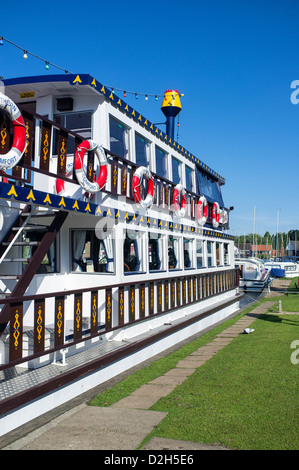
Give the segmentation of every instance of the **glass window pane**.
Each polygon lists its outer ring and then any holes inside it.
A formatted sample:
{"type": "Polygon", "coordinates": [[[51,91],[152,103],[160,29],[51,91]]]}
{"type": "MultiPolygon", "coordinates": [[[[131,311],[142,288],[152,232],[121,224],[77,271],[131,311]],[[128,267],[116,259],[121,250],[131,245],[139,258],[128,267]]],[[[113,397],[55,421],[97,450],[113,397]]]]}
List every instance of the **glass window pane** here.
{"type": "Polygon", "coordinates": [[[163,269],[163,239],[161,235],[157,234],[149,233],[148,236],[148,243],[149,265],[149,271],[163,269]]]}
{"type": "Polygon", "coordinates": [[[117,155],[124,158],[129,159],[129,132],[128,128],[110,116],[109,118],[110,134],[110,150],[117,155]]]}
{"type": "Polygon", "coordinates": [[[207,242],[207,257],[208,267],[211,267],[213,265],[212,258],[212,242],[208,241],[207,242]]]}
{"type": "Polygon", "coordinates": [[[168,259],[169,269],[175,269],[180,267],[179,245],[179,240],[175,238],[171,237],[169,237],[168,242],[168,259]]]}
{"type": "Polygon", "coordinates": [[[80,133],[79,130],[84,130],[88,129],[91,130],[91,113],[89,112],[84,112],[80,113],[74,113],[66,114],[66,128],[74,131],[80,133]]]}
{"type": "Polygon", "coordinates": [[[99,239],[93,230],[72,230],[72,267],[73,271],[80,272],[95,273],[93,272],[114,273],[114,247],[112,234],[107,234],[106,239],[99,239]]]}
{"type": "Polygon", "coordinates": [[[143,254],[142,235],[140,232],[132,230],[125,230],[124,247],[124,273],[143,271],[143,254]]]}
{"type": "Polygon", "coordinates": [[[220,262],[220,243],[216,242],[216,264],[218,267],[221,263],[220,262]]]}
{"type": "Polygon", "coordinates": [[[203,241],[201,240],[197,240],[196,243],[196,252],[197,264],[197,268],[199,268],[203,267],[203,241]]]}
{"type": "Polygon", "coordinates": [[[176,159],[177,158],[172,157],[172,180],[174,184],[179,184],[181,180],[181,162],[176,159]]]}
{"type": "Polygon", "coordinates": [[[188,239],[184,239],[184,267],[187,268],[193,268],[193,240],[188,239]]]}
{"type": "Polygon", "coordinates": [[[185,167],[186,171],[186,189],[189,191],[194,191],[193,184],[193,170],[189,167],[187,166],[185,167]]]}
{"type": "Polygon", "coordinates": [[[143,166],[147,167],[149,165],[150,153],[150,143],[142,137],[139,134],[135,133],[135,144],[136,158],[136,162],[138,166],[143,166]]]}
{"type": "Polygon", "coordinates": [[[157,147],[155,147],[156,168],[156,174],[164,178],[167,178],[167,155],[161,150],[157,147]]]}
{"type": "Polygon", "coordinates": [[[229,245],[226,243],[224,243],[224,265],[229,265],[229,245]]]}

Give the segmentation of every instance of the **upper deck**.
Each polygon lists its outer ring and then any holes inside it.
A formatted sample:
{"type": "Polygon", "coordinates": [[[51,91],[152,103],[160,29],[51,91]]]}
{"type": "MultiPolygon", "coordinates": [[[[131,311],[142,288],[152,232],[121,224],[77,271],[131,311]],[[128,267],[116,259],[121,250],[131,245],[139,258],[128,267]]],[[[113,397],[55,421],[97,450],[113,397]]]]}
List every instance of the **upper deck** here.
{"type": "MultiPolygon", "coordinates": [[[[97,214],[109,194],[109,207],[119,209],[119,203],[115,200],[122,196],[128,202],[134,202],[132,191],[132,178],[137,167],[144,166],[149,168],[155,180],[154,205],[146,214],[155,216],[156,211],[170,211],[174,187],[180,182],[187,191],[187,209],[184,219],[195,220],[196,206],[199,196],[204,195],[208,201],[209,211],[206,226],[211,226],[212,203],[218,202],[221,209],[225,209],[221,193],[221,187],[225,182],[224,178],[166,134],[148,119],[143,116],[109,89],[88,74],[50,75],[5,80],[5,92],[20,108],[26,123],[28,145],[21,163],[8,172],[9,179],[20,182],[21,186],[14,186],[11,193],[6,195],[8,199],[16,194],[19,201],[25,199],[40,205],[48,205],[62,209],[91,214],[97,214]],[[87,199],[74,174],[66,174],[67,164],[71,164],[76,147],[84,140],[90,138],[102,145],[108,157],[108,176],[105,188],[92,198],[87,199]],[[65,183],[69,198],[57,196],[56,186],[57,176],[65,183]],[[28,188],[33,189],[34,193],[28,192],[28,188]]],[[[8,136],[13,133],[8,121],[2,113],[0,119],[2,141],[0,148],[0,153],[5,153],[12,143],[8,136]]],[[[87,164],[91,180],[96,167],[90,155],[87,164]]],[[[228,222],[219,224],[217,229],[221,231],[228,228],[228,222]]]]}

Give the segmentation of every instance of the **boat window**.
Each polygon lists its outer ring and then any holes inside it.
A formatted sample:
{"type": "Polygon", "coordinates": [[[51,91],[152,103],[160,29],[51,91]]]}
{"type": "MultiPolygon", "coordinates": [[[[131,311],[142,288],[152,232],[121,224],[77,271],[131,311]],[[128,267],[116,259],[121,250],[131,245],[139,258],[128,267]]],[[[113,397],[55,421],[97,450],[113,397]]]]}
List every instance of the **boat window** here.
{"type": "Polygon", "coordinates": [[[72,270],[76,272],[99,273],[114,273],[114,246],[112,233],[107,234],[106,239],[98,239],[94,230],[73,230],[71,238],[72,242],[72,270]]]}
{"type": "Polygon", "coordinates": [[[209,184],[210,190],[213,200],[217,202],[222,206],[224,205],[223,202],[220,186],[218,181],[211,178],[208,178],[208,182],[209,184]]]}
{"type": "Polygon", "coordinates": [[[193,249],[194,243],[193,245],[193,240],[184,238],[184,268],[194,268],[193,257],[193,249]]]}
{"type": "Polygon", "coordinates": [[[165,152],[164,152],[156,146],[155,148],[156,168],[156,174],[164,178],[166,178],[168,177],[167,170],[167,156],[165,152]]]}
{"type": "Polygon", "coordinates": [[[203,253],[203,241],[201,240],[196,240],[196,252],[197,268],[201,268],[204,266],[203,253]]]}
{"type": "Polygon", "coordinates": [[[169,237],[168,242],[168,261],[169,269],[179,269],[180,267],[179,243],[179,238],[169,237]]]}
{"type": "Polygon", "coordinates": [[[138,166],[145,166],[145,167],[149,166],[150,160],[150,142],[145,139],[140,135],[137,133],[135,133],[135,146],[136,158],[136,162],[138,166]]]}
{"type": "Polygon", "coordinates": [[[207,266],[210,267],[214,265],[213,260],[213,249],[212,242],[208,241],[207,242],[207,266]]]}
{"type": "Polygon", "coordinates": [[[208,187],[208,184],[206,174],[201,171],[197,166],[196,169],[196,174],[197,186],[199,189],[200,194],[203,195],[210,197],[211,197],[208,187]]]}
{"type": "Polygon", "coordinates": [[[194,173],[192,169],[186,165],[185,167],[186,181],[186,190],[189,191],[195,192],[194,189],[193,177],[193,173],[194,173]]]}
{"type": "MultiPolygon", "coordinates": [[[[84,111],[82,112],[70,113],[66,113],[58,114],[54,115],[54,122],[80,135],[84,140],[92,138],[92,112],[88,111],[84,111]]],[[[74,154],[75,146],[75,140],[69,135],[68,141],[68,145],[67,154],[74,154]]],[[[53,154],[57,156],[58,150],[58,131],[54,129],[54,135],[53,139],[54,145],[53,154]]]]}
{"type": "Polygon", "coordinates": [[[173,156],[172,158],[172,180],[174,184],[179,184],[181,181],[181,162],[175,158],[173,156]]]}
{"type": "Polygon", "coordinates": [[[149,233],[148,236],[148,243],[149,265],[149,270],[151,271],[164,269],[163,262],[163,239],[161,235],[162,234],[149,233]]]}
{"type": "Polygon", "coordinates": [[[228,243],[224,243],[224,265],[229,265],[229,245],[228,243]]]}
{"type": "Polygon", "coordinates": [[[289,266],[285,265],[284,267],[285,271],[296,271],[296,267],[295,265],[289,266]]]}
{"type": "Polygon", "coordinates": [[[124,239],[124,273],[135,272],[140,272],[144,271],[143,258],[144,260],[143,251],[143,233],[133,230],[125,230],[124,239]]]}
{"type": "Polygon", "coordinates": [[[124,158],[129,159],[129,129],[123,124],[114,118],[110,114],[109,118],[110,136],[110,150],[117,155],[124,158]]]}
{"type": "Polygon", "coordinates": [[[204,172],[200,168],[196,167],[196,183],[199,194],[206,196],[210,202],[215,201],[219,203],[222,208],[224,205],[222,196],[220,186],[218,181],[210,177],[204,172]]]}
{"type": "Polygon", "coordinates": [[[218,267],[221,263],[222,265],[221,260],[220,247],[220,243],[218,242],[216,242],[216,264],[218,267]]]}
{"type": "MultiPolygon", "coordinates": [[[[23,270],[26,268],[30,259],[34,254],[37,248],[39,243],[43,238],[46,231],[38,230],[36,231],[24,231],[24,235],[22,241],[24,243],[26,243],[26,245],[22,247],[22,258],[27,258],[28,261],[23,261],[23,270]]],[[[53,273],[58,272],[57,254],[57,250],[56,239],[50,247],[47,253],[44,257],[39,268],[38,269],[37,274],[53,273]]]]}

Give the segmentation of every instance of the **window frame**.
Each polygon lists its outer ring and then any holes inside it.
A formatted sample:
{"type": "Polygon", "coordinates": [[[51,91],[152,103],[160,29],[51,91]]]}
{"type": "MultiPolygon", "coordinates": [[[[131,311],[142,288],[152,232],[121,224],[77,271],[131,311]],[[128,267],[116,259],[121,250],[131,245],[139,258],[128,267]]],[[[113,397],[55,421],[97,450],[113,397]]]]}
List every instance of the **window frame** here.
{"type": "Polygon", "coordinates": [[[111,152],[121,157],[132,161],[131,154],[131,134],[132,128],[116,117],[113,114],[109,113],[108,116],[108,130],[109,148],[111,152]],[[128,145],[127,154],[125,157],[125,150],[121,156],[111,149],[111,136],[111,129],[110,120],[112,120],[117,124],[119,125],[127,131],[127,137],[128,145]]]}
{"type": "Polygon", "coordinates": [[[143,230],[132,228],[124,228],[123,231],[123,245],[122,249],[123,257],[123,273],[124,275],[141,274],[146,272],[146,267],[145,269],[146,264],[145,253],[145,233],[147,233],[143,230]],[[138,254],[138,262],[140,266],[140,270],[133,270],[125,271],[125,264],[128,268],[129,267],[127,263],[125,263],[126,260],[124,250],[125,246],[124,245],[127,238],[126,233],[127,231],[137,233],[137,237],[140,239],[137,241],[137,249],[142,252],[138,254]],[[139,242],[139,247],[138,245],[139,242]]]}
{"type": "Polygon", "coordinates": [[[114,232],[111,235],[113,259],[106,256],[107,262],[103,263],[99,262],[99,254],[102,244],[102,250],[107,251],[103,239],[99,239],[96,235],[94,228],[87,228],[82,230],[81,228],[70,228],[70,266],[71,264],[70,272],[73,273],[99,275],[99,274],[106,275],[116,275],[115,242],[114,232]],[[79,264],[75,261],[74,252],[74,232],[86,232],[84,248],[80,257],[80,260],[84,258],[86,259],[85,270],[80,270],[73,267],[75,262],[79,267],[79,264]],[[108,266],[111,261],[107,260],[112,259],[112,270],[96,270],[94,265],[95,257],[93,256],[87,257],[83,255],[86,248],[87,243],[90,243],[90,254],[94,253],[95,249],[95,239],[99,240],[98,245],[98,261],[97,263],[98,267],[106,265],[108,266]],[[88,236],[88,232],[91,236],[90,240],[87,240],[88,236]],[[90,269],[93,264],[93,270],[90,269]]]}

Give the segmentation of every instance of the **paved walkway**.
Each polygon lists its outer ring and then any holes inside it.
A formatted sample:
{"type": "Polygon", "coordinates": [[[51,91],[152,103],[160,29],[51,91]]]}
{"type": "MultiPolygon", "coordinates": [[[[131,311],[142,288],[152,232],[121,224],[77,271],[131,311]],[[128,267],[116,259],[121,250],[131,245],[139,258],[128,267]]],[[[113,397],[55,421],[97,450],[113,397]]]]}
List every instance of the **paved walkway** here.
{"type": "MultiPolygon", "coordinates": [[[[179,361],[175,368],[135,390],[132,394],[109,407],[92,407],[82,404],[67,412],[50,422],[4,448],[6,450],[92,450],[134,450],[166,416],[166,412],[149,411],[149,408],[161,398],[167,395],[199,367],[227,345],[246,328],[248,328],[257,317],[267,311],[276,302],[268,301],[259,306],[219,334],[209,343],[201,347],[184,359],[179,361]]],[[[223,447],[185,441],[179,441],[168,439],[155,438],[149,440],[142,450],[226,450],[223,447]]]]}

